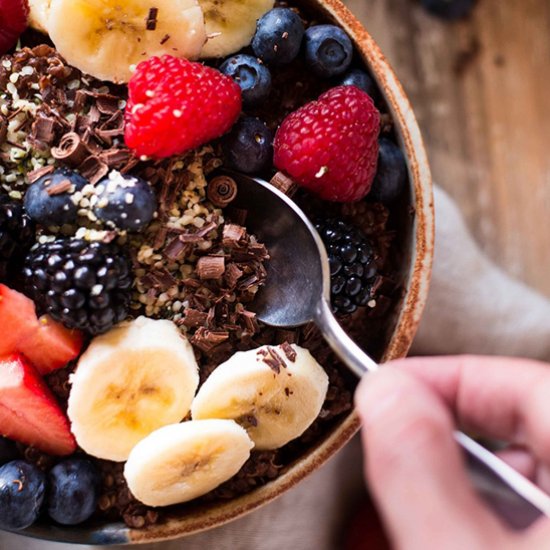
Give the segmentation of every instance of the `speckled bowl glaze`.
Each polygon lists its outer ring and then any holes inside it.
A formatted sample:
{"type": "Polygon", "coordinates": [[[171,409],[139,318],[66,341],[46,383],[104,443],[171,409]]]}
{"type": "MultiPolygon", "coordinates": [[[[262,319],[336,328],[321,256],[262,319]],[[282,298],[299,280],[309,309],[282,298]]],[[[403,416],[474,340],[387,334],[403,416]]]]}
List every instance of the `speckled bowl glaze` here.
{"type": "MultiPolygon", "coordinates": [[[[341,25],[351,36],[359,53],[377,81],[394,121],[396,133],[407,156],[410,183],[409,196],[414,209],[414,215],[405,231],[401,248],[404,252],[402,275],[403,294],[389,330],[383,357],[383,361],[405,356],[413,339],[427,296],[433,251],[434,225],[431,180],[427,159],[418,126],[410,105],[397,78],[375,42],[362,25],[339,0],[296,0],[297,4],[341,25]]],[[[192,508],[180,516],[172,516],[166,522],[141,530],[131,529],[119,523],[87,528],[64,528],[56,526],[37,525],[20,534],[59,542],[104,545],[113,544],[133,544],[161,541],[181,537],[216,527],[236,519],[263,506],[290,489],[323,464],[349,441],[359,428],[359,420],[355,413],[351,413],[319,444],[275,480],[248,494],[227,502],[192,508]]]]}

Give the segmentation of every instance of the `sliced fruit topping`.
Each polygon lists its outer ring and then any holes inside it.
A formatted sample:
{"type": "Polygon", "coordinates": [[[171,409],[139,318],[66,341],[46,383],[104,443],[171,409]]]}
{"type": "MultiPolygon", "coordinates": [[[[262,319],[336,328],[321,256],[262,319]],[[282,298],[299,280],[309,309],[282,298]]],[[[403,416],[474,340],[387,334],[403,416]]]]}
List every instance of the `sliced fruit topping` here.
{"type": "Polygon", "coordinates": [[[0,283],[0,327],[9,328],[8,330],[3,329],[0,338],[0,357],[16,352],[19,348],[19,344],[23,339],[27,338],[39,328],[34,302],[17,291],[13,290],[0,283]]]}
{"type": "Polygon", "coordinates": [[[20,355],[12,355],[0,361],[0,423],[3,435],[22,443],[33,446],[47,453],[55,455],[69,455],[77,449],[74,438],[70,431],[68,421],[55,399],[35,369],[20,355]]]}
{"type": "Polygon", "coordinates": [[[46,27],[57,49],[71,65],[101,80],[109,80],[119,83],[128,82],[132,74],[132,67],[145,59],[169,53],[181,58],[194,59],[198,57],[207,37],[202,10],[196,0],[135,0],[124,2],[112,0],[51,0],[46,27]]]}
{"type": "Polygon", "coordinates": [[[226,133],[236,121],[241,111],[241,95],[239,86],[229,77],[210,67],[170,56],[160,58],[155,57],[138,65],[137,69],[129,84],[129,97],[126,109],[126,121],[125,136],[126,144],[139,155],[155,157],[167,157],[193,149],[226,133]]]}
{"type": "Polygon", "coordinates": [[[124,470],[124,474],[131,492],[139,500],[148,506],[165,506],[188,501],[207,493],[236,474],[249,457],[253,444],[245,430],[231,420],[199,420],[166,426],[154,432],[137,444],[130,454],[124,470]]]}
{"type": "Polygon", "coordinates": [[[73,376],[68,409],[73,431],[80,446],[90,455],[114,461],[125,461],[132,448],[142,439],[159,427],[181,421],[188,413],[199,382],[198,366],[191,346],[171,321],[140,318],[124,324],[93,340],[88,349],[79,360],[77,370],[73,376]]]}
{"type": "Polygon", "coordinates": [[[97,202],[93,212],[102,221],[119,229],[137,231],[144,229],[152,220],[157,208],[157,201],[156,196],[149,183],[141,178],[122,174],[113,170],[109,175],[101,180],[97,185],[97,202]]]}
{"type": "Polygon", "coordinates": [[[90,242],[79,239],[66,239],[62,238],[52,242],[48,242],[40,245],[27,256],[23,273],[28,292],[41,307],[55,319],[67,327],[83,330],[91,334],[99,334],[105,332],[126,318],[132,281],[129,261],[123,251],[115,243],[90,242]]]}
{"type": "Polygon", "coordinates": [[[252,40],[252,47],[254,54],[267,64],[280,65],[288,64],[296,58],[300,50],[302,41],[304,34],[304,26],[300,17],[294,10],[287,8],[274,8],[261,17],[257,23],[256,31],[252,40]]]}
{"type": "Polygon", "coordinates": [[[0,285],[0,327],[11,327],[0,335],[0,357],[19,352],[26,356],[42,375],[64,367],[69,362],[77,357],[83,347],[83,336],[79,331],[67,329],[46,315],[37,320],[34,302],[17,291],[12,290],[4,285],[0,285]]]}
{"type": "Polygon", "coordinates": [[[60,226],[76,222],[77,218],[78,204],[72,200],[75,191],[81,191],[88,181],[76,172],[62,167],[51,174],[43,176],[30,186],[26,192],[24,202],[27,213],[35,222],[45,226],[60,226]]]}
{"type": "Polygon", "coordinates": [[[29,8],[27,0],[0,0],[0,55],[6,52],[15,45],[19,37],[28,26],[29,8]]]}
{"type": "Polygon", "coordinates": [[[95,465],[89,460],[82,458],[71,458],[57,464],[48,474],[48,484],[47,507],[48,515],[55,521],[63,525],[76,525],[85,521],[94,513],[98,501],[101,482],[101,476],[95,465]]]}
{"type": "Polygon", "coordinates": [[[238,51],[242,48],[249,45],[255,30],[256,22],[264,13],[273,7],[274,0],[198,0],[203,11],[208,39],[201,52],[202,58],[227,56],[238,51]]]}
{"type": "Polygon", "coordinates": [[[6,281],[9,276],[17,272],[17,268],[22,259],[34,242],[35,233],[33,225],[30,219],[24,210],[20,202],[11,200],[8,196],[0,191],[0,282],[6,281]]]}
{"type": "Polygon", "coordinates": [[[36,520],[40,513],[46,490],[46,478],[44,473],[37,467],[21,460],[17,460],[0,467],[0,529],[19,530],[31,526],[36,520]]]}
{"type": "Polygon", "coordinates": [[[328,389],[328,375],[307,350],[295,345],[284,344],[279,346],[266,346],[246,352],[238,352],[227,361],[215,369],[200,389],[192,405],[192,416],[194,420],[212,418],[233,419],[245,427],[258,450],[276,449],[301,435],[319,415],[328,389]]]}
{"type": "Polygon", "coordinates": [[[305,58],[307,65],[319,76],[326,78],[332,77],[344,73],[351,63],[353,52],[353,46],[349,37],[340,27],[333,25],[317,25],[308,28],[304,36],[304,44],[305,58]]]}
{"type": "Polygon", "coordinates": [[[226,60],[219,68],[222,73],[234,79],[241,89],[243,105],[248,106],[259,105],[268,98],[271,88],[272,80],[270,70],[259,60],[252,56],[244,54],[238,54],[226,60]]]}
{"type": "Polygon", "coordinates": [[[380,129],[380,115],[371,98],[365,92],[354,86],[339,86],[328,91],[320,96],[318,100],[308,103],[285,118],[276,134],[274,144],[274,163],[277,168],[285,172],[298,183],[325,200],[344,202],[352,202],[362,199],[369,191],[376,173],[378,153],[378,137],[380,129]]]}
{"type": "Polygon", "coordinates": [[[67,328],[55,321],[49,315],[44,315],[39,319],[38,326],[34,331],[20,341],[18,350],[28,358],[41,375],[45,375],[64,367],[71,361],[77,358],[82,349],[84,341],[82,333],[77,330],[67,328]]]}
{"type": "Polygon", "coordinates": [[[43,33],[47,34],[47,19],[49,11],[51,0],[28,0],[29,10],[29,26],[43,33]]]}
{"type": "Polygon", "coordinates": [[[253,117],[242,117],[235,125],[229,133],[223,138],[222,147],[227,165],[243,173],[257,173],[268,167],[273,157],[273,135],[271,131],[263,121],[253,117]]]}

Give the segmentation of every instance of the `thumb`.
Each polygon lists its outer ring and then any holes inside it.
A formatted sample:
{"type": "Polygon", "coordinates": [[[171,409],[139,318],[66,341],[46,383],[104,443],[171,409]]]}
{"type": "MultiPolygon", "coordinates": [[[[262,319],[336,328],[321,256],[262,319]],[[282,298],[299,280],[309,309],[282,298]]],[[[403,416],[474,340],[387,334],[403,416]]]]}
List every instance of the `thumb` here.
{"type": "Polygon", "coordinates": [[[356,405],[363,424],[362,436],[365,455],[365,474],[395,547],[400,549],[451,548],[480,548],[491,547],[504,536],[504,530],[474,492],[464,469],[461,453],[453,437],[454,426],[450,413],[436,394],[412,375],[393,366],[385,366],[376,373],[366,375],[359,386],[356,397],[356,405]]]}

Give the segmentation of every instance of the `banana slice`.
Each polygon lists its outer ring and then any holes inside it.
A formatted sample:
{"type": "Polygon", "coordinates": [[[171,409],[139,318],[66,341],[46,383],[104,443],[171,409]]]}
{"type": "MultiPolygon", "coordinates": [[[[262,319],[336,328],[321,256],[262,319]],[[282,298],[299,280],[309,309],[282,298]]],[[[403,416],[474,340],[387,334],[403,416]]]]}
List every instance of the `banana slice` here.
{"type": "Polygon", "coordinates": [[[191,345],[181,334],[171,321],[149,319],[141,317],[133,321],[120,325],[107,333],[95,338],[79,361],[77,369],[71,380],[72,384],[68,405],[68,414],[73,432],[80,447],[92,456],[115,461],[125,461],[132,448],[147,435],[160,427],[180,421],[187,415],[199,382],[198,368],[191,345]]]}
{"type": "Polygon", "coordinates": [[[192,59],[198,58],[206,39],[206,34],[203,13],[196,0],[51,0],[46,28],[58,51],[64,56],[68,63],[97,78],[120,83],[127,82],[131,76],[131,66],[152,56],[165,54],[192,59]]]}
{"type": "Polygon", "coordinates": [[[212,490],[236,474],[249,457],[253,444],[245,430],[231,420],[201,420],[166,426],[154,432],[137,444],[130,454],[124,470],[124,474],[131,492],[139,500],[148,506],[164,506],[189,501],[212,490]]]}
{"type": "Polygon", "coordinates": [[[259,18],[273,7],[275,0],[198,0],[204,15],[208,39],[201,52],[201,58],[223,57],[233,53],[250,44],[256,29],[256,23],[259,18]]]}
{"type": "Polygon", "coordinates": [[[51,0],[28,0],[29,10],[29,26],[39,31],[47,34],[47,21],[49,10],[51,0]]]}
{"type": "Polygon", "coordinates": [[[326,396],[328,388],[328,376],[307,350],[295,345],[264,346],[256,350],[236,353],[226,362],[215,369],[200,389],[192,405],[192,419],[220,418],[233,419],[246,428],[257,449],[262,450],[276,449],[301,435],[318,416],[326,396]]]}

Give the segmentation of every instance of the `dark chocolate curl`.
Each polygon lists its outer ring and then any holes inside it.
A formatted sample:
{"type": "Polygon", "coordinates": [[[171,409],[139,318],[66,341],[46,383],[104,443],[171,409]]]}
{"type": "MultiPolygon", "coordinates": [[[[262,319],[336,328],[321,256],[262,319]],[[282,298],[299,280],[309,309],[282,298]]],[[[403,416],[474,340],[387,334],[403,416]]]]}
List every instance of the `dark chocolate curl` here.
{"type": "Polygon", "coordinates": [[[90,152],[88,148],[77,133],[73,132],[69,132],[63,136],[59,144],[59,146],[52,148],[51,153],[54,158],[63,162],[73,167],[76,167],[82,164],[86,158],[90,156],[90,152]]]}

